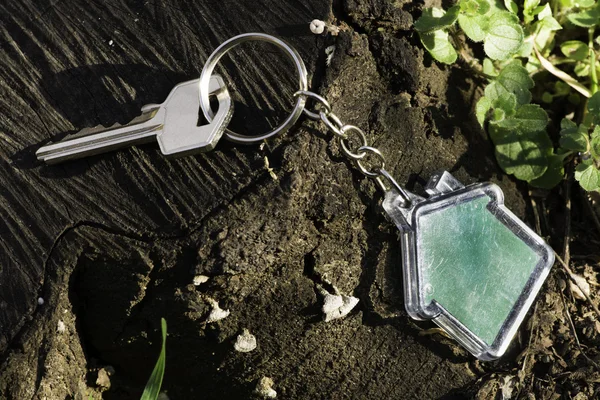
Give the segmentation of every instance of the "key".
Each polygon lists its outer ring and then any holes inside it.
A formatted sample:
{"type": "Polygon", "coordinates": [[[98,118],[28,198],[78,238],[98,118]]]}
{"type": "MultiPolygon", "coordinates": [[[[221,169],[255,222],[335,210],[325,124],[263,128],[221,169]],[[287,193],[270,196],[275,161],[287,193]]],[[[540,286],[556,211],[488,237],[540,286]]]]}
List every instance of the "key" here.
{"type": "Polygon", "coordinates": [[[123,126],[118,124],[108,128],[104,127],[86,128],[67,140],[42,146],[36,153],[37,159],[52,164],[115,150],[134,145],[157,141],[162,153],[167,156],[179,156],[210,151],[215,147],[231,118],[233,110],[231,98],[222,78],[218,75],[212,75],[210,83],[210,94],[216,95],[218,102],[218,110],[213,120],[206,125],[197,126],[200,106],[199,99],[199,79],[184,82],[175,86],[162,104],[150,104],[142,107],[142,114],[123,126]]]}

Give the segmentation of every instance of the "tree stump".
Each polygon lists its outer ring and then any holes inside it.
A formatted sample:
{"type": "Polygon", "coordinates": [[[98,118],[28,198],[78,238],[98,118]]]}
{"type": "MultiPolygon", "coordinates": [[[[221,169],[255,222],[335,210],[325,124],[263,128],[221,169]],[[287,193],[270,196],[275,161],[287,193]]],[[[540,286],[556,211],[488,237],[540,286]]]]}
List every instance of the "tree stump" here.
{"type": "MultiPolygon", "coordinates": [[[[389,169],[400,183],[417,192],[433,170],[447,169],[465,184],[490,179],[505,190],[508,205],[521,217],[526,207],[514,184],[498,171],[491,146],[471,112],[479,83],[459,68],[442,68],[425,55],[410,27],[421,6],[404,0],[210,1],[65,0],[44,2],[25,0],[0,4],[2,24],[0,131],[2,194],[0,289],[0,398],[14,399],[139,398],[160,350],[160,317],[168,321],[166,374],[163,388],[171,398],[227,399],[250,398],[263,377],[271,378],[279,399],[449,398],[466,393],[479,374],[473,358],[444,336],[421,334],[434,325],[411,321],[404,310],[400,252],[396,229],[383,216],[378,188],[342,157],[336,141],[317,123],[302,119],[289,133],[259,146],[244,147],[221,141],[214,152],[176,159],[164,159],[155,143],[47,167],[35,159],[36,148],[88,126],[124,123],[138,115],[142,104],[162,102],[175,83],[198,77],[205,60],[217,45],[235,34],[258,31],[279,36],[297,48],[309,68],[311,89],[325,96],[343,121],[365,129],[369,140],[386,155],[389,169]],[[324,323],[321,310],[324,290],[356,297],[360,303],[344,318],[324,323]],[[258,340],[256,350],[245,353],[234,350],[234,341],[245,328],[258,340]],[[341,28],[337,35],[313,35],[308,23],[317,17],[341,28]],[[95,384],[99,368],[114,367],[109,390],[95,384]],[[217,321],[208,320],[215,303],[231,314],[217,321]]],[[[280,120],[292,103],[296,79],[292,65],[269,45],[248,45],[233,53],[220,70],[236,98],[233,127],[249,134],[261,133],[280,120]]]]}

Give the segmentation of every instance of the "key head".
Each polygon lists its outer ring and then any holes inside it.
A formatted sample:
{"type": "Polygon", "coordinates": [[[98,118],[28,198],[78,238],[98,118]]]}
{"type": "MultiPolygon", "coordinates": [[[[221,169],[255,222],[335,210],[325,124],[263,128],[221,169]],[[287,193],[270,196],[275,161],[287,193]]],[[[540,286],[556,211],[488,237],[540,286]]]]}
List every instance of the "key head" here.
{"type": "Polygon", "coordinates": [[[175,86],[165,101],[161,106],[164,111],[164,122],[163,129],[157,133],[157,140],[163,154],[169,156],[180,156],[210,151],[216,146],[232,116],[232,102],[228,91],[222,78],[218,75],[212,75],[210,83],[210,94],[216,95],[218,102],[218,110],[213,120],[206,125],[198,126],[198,121],[200,108],[199,99],[199,79],[184,82],[175,86]]]}

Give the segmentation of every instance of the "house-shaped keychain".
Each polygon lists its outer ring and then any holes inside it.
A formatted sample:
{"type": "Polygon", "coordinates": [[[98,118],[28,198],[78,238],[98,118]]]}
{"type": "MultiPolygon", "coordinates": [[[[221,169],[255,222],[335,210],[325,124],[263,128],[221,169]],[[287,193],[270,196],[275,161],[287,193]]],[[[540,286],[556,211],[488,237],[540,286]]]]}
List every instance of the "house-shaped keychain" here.
{"type": "Polygon", "coordinates": [[[503,193],[499,187],[490,183],[480,183],[465,187],[448,172],[442,172],[433,176],[425,188],[429,197],[425,198],[406,192],[402,195],[393,189],[386,194],[383,207],[401,232],[405,302],[405,306],[410,316],[418,320],[431,319],[474,355],[483,360],[497,359],[504,353],[540,289],[554,261],[554,253],[546,243],[509,210],[504,205],[503,193]],[[410,201],[408,205],[405,199],[407,195],[410,201]]]}

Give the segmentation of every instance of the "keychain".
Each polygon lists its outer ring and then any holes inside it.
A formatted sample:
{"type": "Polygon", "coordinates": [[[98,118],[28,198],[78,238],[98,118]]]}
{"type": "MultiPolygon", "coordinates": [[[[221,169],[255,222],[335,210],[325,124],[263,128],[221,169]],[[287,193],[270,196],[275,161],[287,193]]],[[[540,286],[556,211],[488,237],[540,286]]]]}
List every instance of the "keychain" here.
{"type": "Polygon", "coordinates": [[[333,112],[326,99],[308,90],[306,66],[295,49],[276,37],[259,33],[248,33],[233,37],[219,46],[208,59],[198,79],[176,85],[163,103],[143,106],[141,115],[125,126],[85,129],[70,139],[41,147],[36,154],[39,160],[52,164],[156,140],[162,153],[168,157],[212,151],[222,136],[235,143],[254,144],[289,130],[303,113],[313,120],[321,120],[338,139],[343,153],[366,176],[374,180],[384,193],[383,208],[400,231],[404,284],[405,307],[412,318],[420,320],[432,320],[476,357],[483,360],[497,359],[505,352],[546,278],[554,261],[554,252],[544,241],[504,206],[503,192],[493,183],[481,183],[464,186],[446,171],[434,174],[425,188],[426,198],[407,191],[398,184],[385,168],[385,158],[378,149],[369,145],[365,134],[359,127],[344,124],[333,112]],[[299,75],[299,89],[294,95],[296,99],[292,112],[280,125],[268,133],[252,136],[238,134],[226,128],[233,114],[233,104],[223,78],[212,73],[220,58],[237,45],[249,41],[264,41],[275,45],[285,52],[293,62],[299,75]],[[304,107],[308,98],[320,105],[319,111],[310,111],[304,107]],[[197,127],[198,109],[203,113],[209,124],[197,127]],[[211,109],[209,95],[216,96],[219,105],[216,112],[211,109]],[[351,149],[350,137],[358,139],[360,146],[351,149]],[[366,158],[374,161],[367,166],[366,158]]]}

